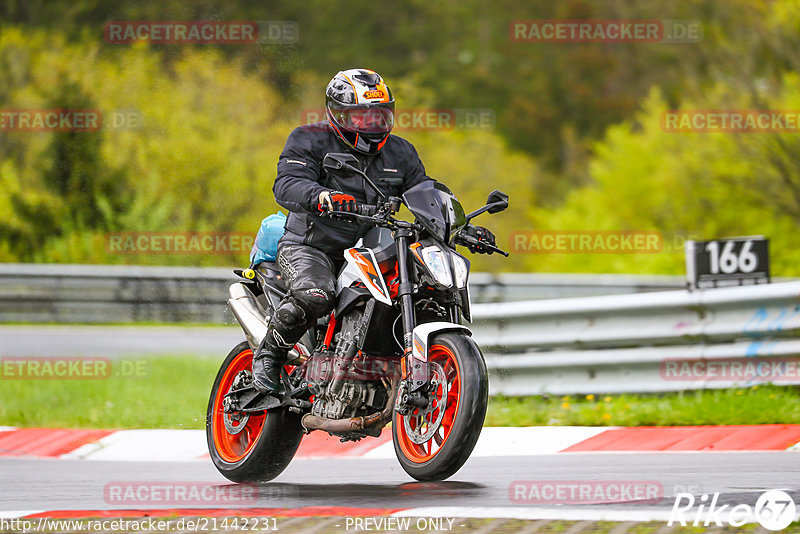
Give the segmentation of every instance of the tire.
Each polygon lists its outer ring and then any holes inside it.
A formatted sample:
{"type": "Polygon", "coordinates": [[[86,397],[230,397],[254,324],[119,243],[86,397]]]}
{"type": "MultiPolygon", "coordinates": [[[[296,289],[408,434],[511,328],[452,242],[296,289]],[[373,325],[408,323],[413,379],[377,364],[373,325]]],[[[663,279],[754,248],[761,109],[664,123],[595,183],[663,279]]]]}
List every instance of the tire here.
{"type": "MultiPolygon", "coordinates": [[[[482,354],[472,338],[460,332],[447,332],[436,335],[431,340],[428,347],[428,360],[440,364],[448,379],[447,404],[439,424],[426,427],[434,430],[430,439],[421,444],[414,443],[409,436],[416,432],[420,439],[426,436],[426,431],[420,436],[419,429],[426,428],[415,423],[421,422],[420,411],[416,410],[406,417],[395,412],[393,416],[392,433],[396,455],[403,469],[412,477],[420,481],[438,481],[447,479],[458,471],[468,459],[478,439],[484,423],[488,399],[488,374],[482,354]],[[455,388],[453,376],[457,377],[458,383],[455,388]],[[447,360],[454,362],[447,364],[447,360]]],[[[441,399],[443,388],[438,386],[436,392],[437,399],[441,399]]],[[[434,411],[430,413],[433,420],[438,416],[438,412],[434,411]]]]}
{"type": "Polygon", "coordinates": [[[252,369],[252,351],[247,342],[243,342],[232,349],[220,368],[212,388],[207,410],[206,428],[207,442],[211,459],[219,472],[229,480],[240,483],[254,483],[268,481],[278,476],[288,465],[294,456],[303,436],[300,415],[281,408],[250,417],[240,432],[232,434],[225,428],[221,400],[227,392],[236,374],[243,369],[252,369]]]}

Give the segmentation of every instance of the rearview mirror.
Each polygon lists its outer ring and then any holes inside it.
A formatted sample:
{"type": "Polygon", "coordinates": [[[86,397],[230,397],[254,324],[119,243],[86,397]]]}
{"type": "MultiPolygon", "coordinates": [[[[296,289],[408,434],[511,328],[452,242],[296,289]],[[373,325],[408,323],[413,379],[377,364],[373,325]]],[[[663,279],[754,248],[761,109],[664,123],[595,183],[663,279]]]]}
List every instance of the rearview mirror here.
{"type": "Polygon", "coordinates": [[[508,202],[509,196],[506,194],[498,190],[494,190],[489,196],[487,201],[488,211],[491,214],[497,213],[503,211],[508,208],[509,203],[508,202]]]}
{"type": "Polygon", "coordinates": [[[358,172],[358,160],[354,155],[347,153],[328,153],[324,156],[323,163],[323,167],[326,169],[331,171],[346,170],[358,172]]]}
{"type": "Polygon", "coordinates": [[[328,153],[324,156],[323,163],[323,167],[336,176],[344,176],[348,174],[357,174],[364,178],[365,182],[374,190],[380,199],[386,200],[386,196],[364,172],[359,169],[359,161],[353,154],[347,153],[328,153]]]}
{"type": "Polygon", "coordinates": [[[492,214],[505,210],[508,206],[508,195],[498,190],[494,190],[489,196],[486,205],[466,216],[468,222],[473,218],[487,211],[492,214]]]}

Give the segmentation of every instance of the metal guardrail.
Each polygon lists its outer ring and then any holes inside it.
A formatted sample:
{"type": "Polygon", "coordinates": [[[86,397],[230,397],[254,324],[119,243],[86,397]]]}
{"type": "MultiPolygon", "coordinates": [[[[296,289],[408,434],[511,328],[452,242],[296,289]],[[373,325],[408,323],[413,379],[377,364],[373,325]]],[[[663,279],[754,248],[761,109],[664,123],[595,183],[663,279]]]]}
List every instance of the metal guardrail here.
{"type": "MultiPolygon", "coordinates": [[[[31,264],[0,264],[0,322],[65,323],[131,323],[144,322],[167,323],[232,323],[233,319],[224,305],[228,297],[228,286],[237,279],[228,268],[157,267],[145,266],[31,264]]],[[[653,291],[685,287],[682,277],[658,276],[531,274],[503,274],[473,273],[470,282],[471,295],[474,302],[494,302],[653,291]]]]}
{"type": "MultiPolygon", "coordinates": [[[[491,374],[490,391],[507,395],[650,392],[737,386],[742,382],[715,379],[667,380],[662,369],[666,360],[691,362],[698,360],[729,362],[742,358],[800,356],[800,281],[690,292],[685,290],[662,291],[684,287],[682,277],[648,277],[601,275],[547,275],[474,273],[471,279],[475,338],[483,348],[491,374]],[[532,299],[557,296],[562,298],[532,299]]],[[[237,278],[226,268],[209,268],[14,264],[0,264],[0,322],[65,323],[120,323],[143,322],[172,323],[234,323],[224,304],[229,284],[237,278]]],[[[783,380],[783,384],[800,383],[795,380],[783,380]]]]}
{"type": "Polygon", "coordinates": [[[599,274],[505,273],[496,274],[481,273],[472,273],[470,277],[470,293],[474,303],[497,302],[505,302],[605,295],[651,292],[686,288],[686,279],[681,276],[599,274]]]}
{"type": "Polygon", "coordinates": [[[219,323],[232,321],[225,307],[228,286],[236,280],[230,269],[216,268],[70,265],[48,264],[0,264],[0,322],[65,323],[138,323],[145,322],[168,323],[219,323]]]}
{"type": "MultiPolygon", "coordinates": [[[[474,305],[474,336],[484,350],[491,375],[490,393],[510,395],[645,392],[659,392],[690,389],[717,388],[763,383],[760,378],[750,382],[736,381],[705,373],[676,374],[674,364],[714,361],[717,366],[746,358],[800,356],[800,281],[696,291],[678,291],[498,304],[474,305]],[[674,367],[665,367],[668,360],[674,367]]],[[[777,384],[799,384],[796,374],[794,379],[771,375],[777,384]]]]}

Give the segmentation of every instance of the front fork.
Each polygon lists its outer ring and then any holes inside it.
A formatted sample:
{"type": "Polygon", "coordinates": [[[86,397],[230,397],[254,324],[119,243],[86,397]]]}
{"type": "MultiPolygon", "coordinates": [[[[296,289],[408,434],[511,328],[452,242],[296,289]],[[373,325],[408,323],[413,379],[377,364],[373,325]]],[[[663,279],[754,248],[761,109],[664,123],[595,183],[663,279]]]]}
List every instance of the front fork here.
{"type": "Polygon", "coordinates": [[[400,299],[404,336],[403,337],[404,352],[401,364],[402,380],[400,384],[395,409],[402,414],[407,414],[415,407],[424,407],[428,401],[424,394],[428,388],[430,381],[427,358],[423,360],[415,359],[413,351],[413,331],[416,325],[415,312],[412,295],[414,291],[413,285],[410,280],[408,260],[408,249],[409,241],[413,236],[413,232],[409,229],[396,229],[397,254],[399,281],[398,295],[400,299]]]}

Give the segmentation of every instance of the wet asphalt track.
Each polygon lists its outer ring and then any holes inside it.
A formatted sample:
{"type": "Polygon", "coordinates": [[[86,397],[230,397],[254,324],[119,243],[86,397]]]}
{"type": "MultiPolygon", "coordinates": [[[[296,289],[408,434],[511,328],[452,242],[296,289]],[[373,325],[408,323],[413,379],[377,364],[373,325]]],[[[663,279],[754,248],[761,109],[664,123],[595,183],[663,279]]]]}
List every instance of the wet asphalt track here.
{"type": "MultiPolygon", "coordinates": [[[[439,506],[474,507],[555,507],[545,503],[516,504],[509,499],[509,486],[515,481],[527,480],[596,481],[654,481],[662,483],[664,498],[658,503],[618,503],[598,505],[556,505],[566,519],[572,518],[578,510],[670,511],[675,493],[685,491],[696,494],[720,492],[719,504],[752,504],[766,489],[785,489],[800,503],[800,454],[787,452],[760,453],[564,454],[547,456],[472,458],[451,480],[440,483],[418,483],[409,478],[395,461],[373,459],[295,460],[281,476],[259,488],[259,498],[246,506],[273,508],[324,506],[383,508],[409,508],[439,506]]],[[[147,482],[201,482],[227,484],[209,461],[171,463],[74,461],[42,459],[0,458],[0,511],[23,510],[86,510],[132,508],[176,508],[155,503],[124,506],[107,502],[103,490],[108,483],[147,482]]],[[[227,509],[231,503],[211,501],[202,506],[227,509]]]]}
{"type": "MultiPolygon", "coordinates": [[[[395,461],[373,459],[295,460],[279,478],[259,488],[259,498],[246,506],[273,508],[297,508],[311,506],[335,506],[381,508],[462,507],[547,508],[565,519],[577,518],[582,512],[609,511],[671,511],[675,494],[684,491],[697,495],[720,492],[719,504],[752,504],[766,489],[785,489],[800,503],[800,452],[759,453],[566,454],[545,456],[472,458],[451,480],[441,483],[417,483],[407,476],[395,461]],[[513,503],[508,490],[514,481],[548,481],[655,481],[663,486],[663,498],[658,504],[636,502],[595,505],[579,504],[513,503]]],[[[106,500],[104,490],[109,483],[148,482],[229,484],[209,462],[161,463],[76,461],[0,457],[0,512],[20,510],[87,510],[133,508],[175,508],[175,504],[143,503],[126,507],[106,500]]],[[[0,326],[0,356],[91,356],[120,357],[172,353],[221,358],[243,337],[238,327],[212,328],[193,327],[35,326],[0,326]]],[[[230,508],[231,502],[210,502],[203,505],[212,508],[230,508]]]]}

